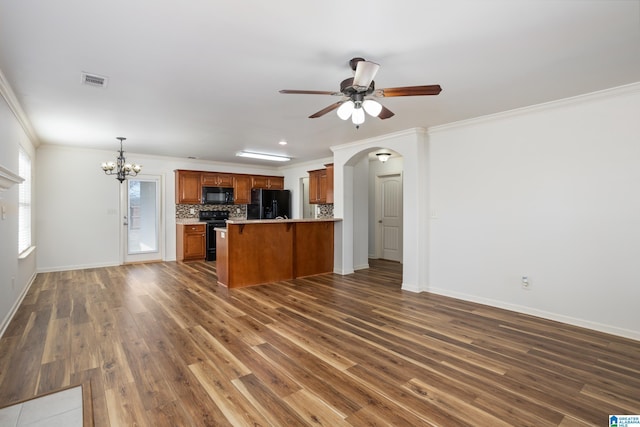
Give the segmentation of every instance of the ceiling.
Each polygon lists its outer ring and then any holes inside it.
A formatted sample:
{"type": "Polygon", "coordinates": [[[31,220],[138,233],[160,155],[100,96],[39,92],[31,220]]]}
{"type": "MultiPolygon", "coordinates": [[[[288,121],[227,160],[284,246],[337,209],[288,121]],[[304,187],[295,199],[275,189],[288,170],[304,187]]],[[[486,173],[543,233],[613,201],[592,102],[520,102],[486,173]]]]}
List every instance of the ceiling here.
{"type": "Polygon", "coordinates": [[[355,0],[206,1],[202,0],[112,0],[104,2],[81,0],[0,0],[0,67],[27,116],[40,143],[112,150],[118,149],[117,136],[128,137],[124,149],[128,152],[261,165],[272,163],[235,157],[238,150],[290,155],[296,163],[331,156],[329,147],[406,129],[438,125],[568,97],[640,81],[640,1],[630,0],[469,0],[402,0],[398,2],[355,0]],[[279,89],[339,90],[340,81],[353,75],[347,62],[356,55],[381,65],[375,79],[377,88],[437,84],[443,87],[441,95],[383,98],[379,100],[397,115],[385,120],[369,117],[358,130],[350,121],[341,121],[334,112],[312,120],[308,116],[341,99],[333,96],[279,94],[279,89]],[[109,78],[106,89],[81,84],[82,71],[109,78]]]}

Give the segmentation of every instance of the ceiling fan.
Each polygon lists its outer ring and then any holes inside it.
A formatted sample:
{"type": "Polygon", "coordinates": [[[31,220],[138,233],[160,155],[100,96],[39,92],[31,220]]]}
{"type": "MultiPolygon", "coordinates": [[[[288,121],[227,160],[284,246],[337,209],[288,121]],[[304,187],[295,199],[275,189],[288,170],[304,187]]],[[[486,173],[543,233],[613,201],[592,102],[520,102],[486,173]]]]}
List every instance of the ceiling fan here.
{"type": "Polygon", "coordinates": [[[370,115],[385,119],[392,117],[394,113],[370,97],[386,97],[409,96],[438,95],[442,90],[440,85],[429,85],[376,89],[374,78],[380,66],[376,63],[367,61],[359,56],[350,60],[349,64],[354,73],[354,77],[347,78],[340,83],[340,92],[307,90],[280,90],[279,92],[285,94],[301,94],[341,96],[343,99],[309,116],[309,118],[318,118],[336,109],[338,116],[346,121],[350,116],[357,129],[365,120],[365,111],[370,115]]]}

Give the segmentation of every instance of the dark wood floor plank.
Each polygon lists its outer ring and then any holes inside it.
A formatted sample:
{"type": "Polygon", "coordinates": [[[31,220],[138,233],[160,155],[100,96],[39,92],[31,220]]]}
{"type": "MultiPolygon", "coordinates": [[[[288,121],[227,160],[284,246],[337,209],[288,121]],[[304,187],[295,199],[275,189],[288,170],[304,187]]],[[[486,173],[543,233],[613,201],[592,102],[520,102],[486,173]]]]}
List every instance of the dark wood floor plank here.
{"type": "Polygon", "coordinates": [[[91,383],[95,426],[214,426],[273,425],[354,426],[376,425],[429,426],[463,425],[576,426],[602,425],[609,414],[640,413],[640,342],[535,317],[429,293],[417,294],[401,290],[401,264],[371,259],[371,267],[345,276],[328,274],[234,290],[217,285],[215,262],[137,264],[38,274],[0,342],[0,407],[74,383],[91,383]]]}

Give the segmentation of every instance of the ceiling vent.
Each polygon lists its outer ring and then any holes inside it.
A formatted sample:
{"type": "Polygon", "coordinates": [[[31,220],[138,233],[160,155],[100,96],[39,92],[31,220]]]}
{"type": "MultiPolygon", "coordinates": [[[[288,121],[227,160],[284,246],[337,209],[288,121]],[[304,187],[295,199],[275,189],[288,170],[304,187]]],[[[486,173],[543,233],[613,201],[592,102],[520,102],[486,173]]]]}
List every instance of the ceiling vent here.
{"type": "Polygon", "coordinates": [[[97,75],[84,72],[82,72],[81,76],[81,80],[82,84],[95,87],[105,88],[107,87],[108,79],[107,77],[97,75]]]}

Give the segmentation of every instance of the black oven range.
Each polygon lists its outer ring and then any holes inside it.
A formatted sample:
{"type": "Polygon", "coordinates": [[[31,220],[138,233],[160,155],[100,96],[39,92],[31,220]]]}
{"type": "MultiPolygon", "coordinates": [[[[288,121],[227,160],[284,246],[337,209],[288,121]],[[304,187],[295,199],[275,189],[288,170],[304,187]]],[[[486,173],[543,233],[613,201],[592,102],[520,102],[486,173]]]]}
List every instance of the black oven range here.
{"type": "Polygon", "coordinates": [[[216,260],[216,235],[215,228],[226,228],[226,221],[229,217],[229,211],[199,211],[199,218],[201,222],[206,222],[206,261],[212,261],[216,260]]]}

